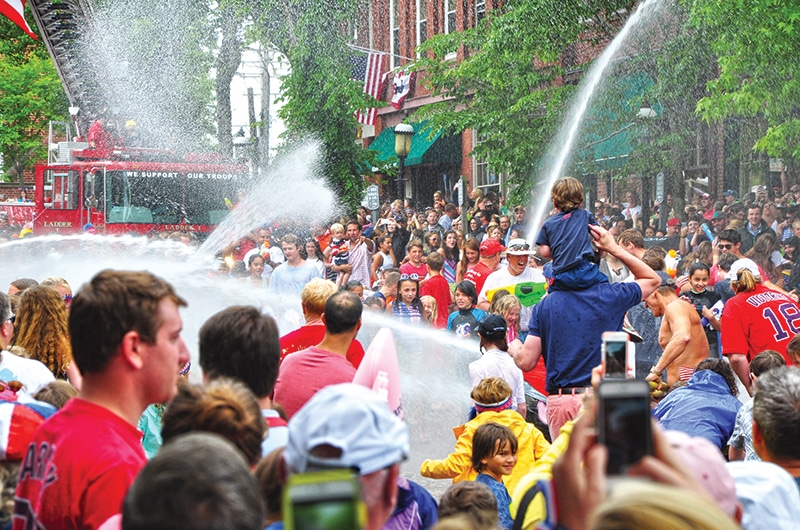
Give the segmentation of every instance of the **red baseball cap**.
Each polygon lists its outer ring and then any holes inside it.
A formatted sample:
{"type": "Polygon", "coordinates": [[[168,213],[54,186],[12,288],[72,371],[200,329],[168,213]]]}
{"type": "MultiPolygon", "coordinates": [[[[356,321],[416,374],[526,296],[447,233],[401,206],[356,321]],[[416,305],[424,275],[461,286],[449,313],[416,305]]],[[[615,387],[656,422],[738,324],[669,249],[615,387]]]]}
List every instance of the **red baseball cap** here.
{"type": "Polygon", "coordinates": [[[480,246],[480,255],[485,256],[492,256],[497,254],[505,250],[505,248],[498,240],[490,238],[482,242],[480,246]]]}
{"type": "Polygon", "coordinates": [[[681,225],[681,221],[677,218],[673,218],[675,217],[671,218],[670,218],[667,223],[667,226],[671,227],[675,226],[679,226],[681,225]]]}

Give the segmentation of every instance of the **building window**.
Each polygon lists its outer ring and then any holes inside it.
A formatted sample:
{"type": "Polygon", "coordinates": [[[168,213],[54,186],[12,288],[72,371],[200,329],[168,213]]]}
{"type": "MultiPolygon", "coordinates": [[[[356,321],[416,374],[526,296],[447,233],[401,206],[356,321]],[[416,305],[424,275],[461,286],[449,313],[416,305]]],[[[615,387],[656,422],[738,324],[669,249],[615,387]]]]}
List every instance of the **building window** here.
{"type": "Polygon", "coordinates": [[[417,37],[417,44],[418,46],[427,40],[427,8],[428,0],[416,0],[417,37]]]}
{"type": "Polygon", "coordinates": [[[480,23],[486,16],[486,0],[476,0],[475,5],[475,27],[477,27],[480,23]]]}
{"type": "Polygon", "coordinates": [[[447,34],[456,31],[456,5],[455,7],[456,0],[444,0],[445,15],[444,26],[444,33],[447,34]]]}
{"type": "Polygon", "coordinates": [[[390,69],[397,67],[400,53],[400,27],[399,6],[400,0],[390,0],[390,17],[391,39],[390,69]]]}
{"type": "MultiPolygon", "coordinates": [[[[503,187],[504,179],[503,174],[495,171],[489,167],[488,163],[484,160],[474,157],[473,160],[474,168],[473,188],[480,189],[485,193],[492,191],[496,193],[501,193],[503,187]]],[[[473,132],[474,144],[477,146],[483,139],[481,135],[473,132]]]]}

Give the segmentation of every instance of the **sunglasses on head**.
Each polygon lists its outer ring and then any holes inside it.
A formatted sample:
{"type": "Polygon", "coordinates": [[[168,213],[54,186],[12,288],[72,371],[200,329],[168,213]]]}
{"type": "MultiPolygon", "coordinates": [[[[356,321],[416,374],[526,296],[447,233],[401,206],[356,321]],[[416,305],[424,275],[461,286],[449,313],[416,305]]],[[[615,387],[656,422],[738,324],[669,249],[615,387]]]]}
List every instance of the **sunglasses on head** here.
{"type": "Polygon", "coordinates": [[[415,280],[415,281],[419,280],[419,276],[416,272],[411,274],[402,274],[400,277],[400,281],[405,280],[415,280]]]}
{"type": "Polygon", "coordinates": [[[510,246],[505,250],[513,252],[518,251],[529,251],[530,249],[530,245],[528,244],[517,244],[510,246]]]}

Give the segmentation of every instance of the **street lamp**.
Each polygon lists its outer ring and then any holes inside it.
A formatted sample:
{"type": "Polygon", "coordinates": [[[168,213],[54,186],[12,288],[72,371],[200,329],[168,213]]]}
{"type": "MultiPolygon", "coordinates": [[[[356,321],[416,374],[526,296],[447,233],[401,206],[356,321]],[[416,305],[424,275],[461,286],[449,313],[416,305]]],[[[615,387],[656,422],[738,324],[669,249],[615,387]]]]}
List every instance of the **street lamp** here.
{"type": "Polygon", "coordinates": [[[413,127],[409,124],[400,123],[394,127],[395,141],[395,152],[399,160],[399,164],[397,180],[397,199],[404,200],[403,183],[403,172],[405,160],[411,150],[412,138],[415,133],[413,127]]]}

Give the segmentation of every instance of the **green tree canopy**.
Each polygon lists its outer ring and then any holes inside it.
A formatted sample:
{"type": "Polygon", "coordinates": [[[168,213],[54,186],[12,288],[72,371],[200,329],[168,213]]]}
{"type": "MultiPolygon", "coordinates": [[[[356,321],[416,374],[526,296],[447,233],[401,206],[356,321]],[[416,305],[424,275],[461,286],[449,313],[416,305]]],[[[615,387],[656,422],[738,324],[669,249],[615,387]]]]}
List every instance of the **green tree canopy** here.
{"type": "Polygon", "coordinates": [[[3,74],[0,78],[0,151],[3,155],[3,167],[9,180],[21,182],[24,170],[31,169],[37,161],[47,160],[47,136],[49,120],[68,120],[67,101],[55,69],[41,40],[34,41],[8,19],[0,15],[0,70],[3,74]]]}

